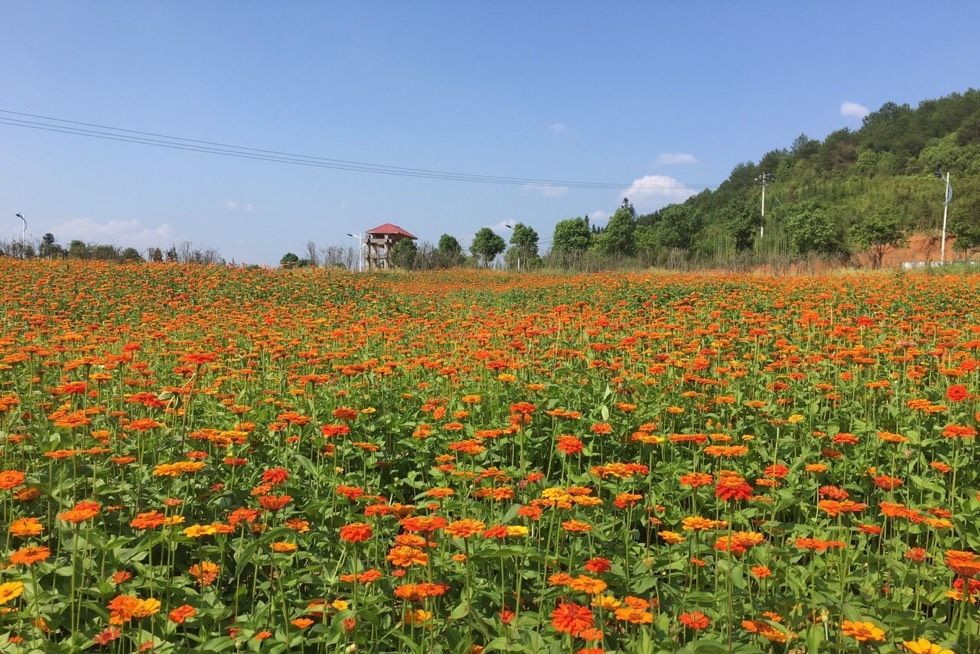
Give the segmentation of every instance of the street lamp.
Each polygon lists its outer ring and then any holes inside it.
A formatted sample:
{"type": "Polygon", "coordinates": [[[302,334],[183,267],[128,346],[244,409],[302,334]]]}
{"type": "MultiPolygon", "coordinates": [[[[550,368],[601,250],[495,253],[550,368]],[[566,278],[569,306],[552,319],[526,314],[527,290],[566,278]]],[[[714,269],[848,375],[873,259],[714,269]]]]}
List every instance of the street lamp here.
{"type": "Polygon", "coordinates": [[[767,184],[768,184],[776,180],[769,172],[765,172],[755,178],[756,182],[761,183],[762,187],[761,204],[760,238],[764,236],[765,218],[765,201],[767,184]]]}
{"type": "Polygon", "coordinates": [[[22,240],[26,242],[27,222],[26,220],[21,213],[17,213],[16,216],[22,220],[24,224],[22,240]]]}
{"type": "MultiPolygon", "coordinates": [[[[514,224],[512,223],[504,223],[504,227],[508,229],[513,230],[514,228],[514,224]]],[[[520,257],[518,253],[517,260],[517,270],[519,273],[520,269],[520,257]]]]}
{"type": "Polygon", "coordinates": [[[938,178],[945,181],[945,187],[943,219],[942,226],[941,249],[941,265],[945,264],[946,239],[946,235],[948,211],[948,206],[952,199],[952,189],[950,183],[950,172],[947,171],[944,178],[941,170],[937,169],[934,174],[938,178]]]}
{"type": "Polygon", "coordinates": [[[363,271],[363,242],[361,233],[347,233],[347,236],[354,238],[358,241],[359,245],[358,250],[358,271],[361,272],[363,271]]]}

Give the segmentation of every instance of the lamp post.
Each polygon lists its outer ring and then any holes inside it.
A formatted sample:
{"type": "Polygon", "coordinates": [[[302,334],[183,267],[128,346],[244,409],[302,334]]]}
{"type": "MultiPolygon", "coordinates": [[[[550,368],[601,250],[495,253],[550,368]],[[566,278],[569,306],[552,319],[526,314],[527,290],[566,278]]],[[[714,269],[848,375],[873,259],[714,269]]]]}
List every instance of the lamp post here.
{"type": "Polygon", "coordinates": [[[761,183],[762,187],[761,202],[761,211],[760,238],[764,237],[765,217],[765,201],[767,184],[773,182],[774,178],[769,172],[765,172],[755,178],[755,181],[761,183]]]}
{"type": "Polygon", "coordinates": [[[358,272],[363,272],[363,238],[361,233],[347,233],[347,236],[354,238],[359,242],[358,250],[358,272]]]}
{"type": "MultiPolygon", "coordinates": [[[[513,230],[514,228],[514,224],[510,223],[504,223],[504,226],[508,229],[513,230]]],[[[520,257],[518,253],[517,260],[517,271],[520,272],[520,257]]]]}
{"type": "Polygon", "coordinates": [[[945,177],[938,168],[935,172],[935,176],[940,179],[945,181],[944,207],[943,216],[941,242],[941,265],[945,265],[946,238],[948,207],[952,199],[952,191],[950,183],[950,171],[946,172],[945,177]]]}
{"type": "Polygon", "coordinates": [[[14,214],[23,222],[24,226],[23,227],[22,238],[26,243],[27,222],[23,215],[19,213],[14,214]]]}

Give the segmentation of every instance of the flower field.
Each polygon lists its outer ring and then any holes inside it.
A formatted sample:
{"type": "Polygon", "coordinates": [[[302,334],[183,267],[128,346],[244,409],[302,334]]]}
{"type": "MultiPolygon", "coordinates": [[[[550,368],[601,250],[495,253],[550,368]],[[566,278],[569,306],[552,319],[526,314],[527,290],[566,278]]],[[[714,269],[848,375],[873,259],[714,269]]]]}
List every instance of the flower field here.
{"type": "Polygon", "coordinates": [[[705,653],[980,652],[980,496],[976,441],[980,411],[980,276],[897,274],[783,278],[668,274],[567,276],[498,274],[484,271],[375,275],[168,265],[119,266],[80,262],[0,260],[0,519],[4,563],[0,573],[0,652],[128,652],[705,653]]]}

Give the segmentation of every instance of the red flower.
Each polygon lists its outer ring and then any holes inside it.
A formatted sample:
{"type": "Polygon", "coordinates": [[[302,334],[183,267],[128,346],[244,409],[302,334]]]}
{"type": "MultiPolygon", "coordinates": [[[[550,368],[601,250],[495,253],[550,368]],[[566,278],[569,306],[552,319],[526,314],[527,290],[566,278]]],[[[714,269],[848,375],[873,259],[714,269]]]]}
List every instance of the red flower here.
{"type": "Polygon", "coordinates": [[[369,539],[373,533],[371,526],[365,523],[356,522],[346,525],[341,528],[339,533],[341,540],[352,543],[363,542],[369,539]]]}
{"type": "Polygon", "coordinates": [[[681,614],[678,619],[679,622],[688,628],[696,631],[706,629],[710,624],[710,620],[706,615],[699,611],[695,611],[691,612],[686,612],[681,614]]]}
{"type": "Polygon", "coordinates": [[[586,562],[584,569],[589,572],[597,574],[601,574],[608,571],[611,566],[610,560],[602,557],[595,557],[586,562]]]}
{"type": "Polygon", "coordinates": [[[263,472],[262,479],[263,483],[274,485],[281,484],[288,480],[289,475],[287,470],[281,467],[274,467],[263,472]]]}
{"type": "Polygon", "coordinates": [[[715,490],[715,496],[724,501],[737,501],[750,499],[752,496],[752,487],[740,476],[733,473],[720,475],[716,483],[715,490]]]}
{"type": "Polygon", "coordinates": [[[263,495],[259,498],[259,502],[262,507],[273,512],[280,510],[286,506],[292,499],[292,497],[288,495],[282,495],[278,496],[274,495],[263,495]]]}
{"type": "Polygon", "coordinates": [[[169,619],[176,624],[183,624],[188,619],[192,618],[196,615],[197,611],[194,607],[186,604],[170,611],[168,615],[169,619]]]}
{"type": "Polygon", "coordinates": [[[952,385],[947,388],[946,397],[950,402],[960,402],[969,398],[970,395],[965,385],[952,385]]]}
{"type": "Polygon", "coordinates": [[[552,625],[557,631],[575,636],[579,635],[583,631],[593,626],[593,616],[590,609],[584,606],[572,603],[563,603],[554,609],[551,614],[552,620],[552,625]]]}

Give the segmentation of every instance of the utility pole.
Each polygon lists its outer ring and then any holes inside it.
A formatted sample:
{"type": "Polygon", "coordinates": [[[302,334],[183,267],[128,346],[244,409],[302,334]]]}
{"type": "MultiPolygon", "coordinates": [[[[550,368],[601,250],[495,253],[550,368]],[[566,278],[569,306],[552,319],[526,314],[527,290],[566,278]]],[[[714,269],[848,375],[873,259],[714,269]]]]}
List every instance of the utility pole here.
{"type": "Polygon", "coordinates": [[[765,208],[766,188],[768,183],[774,181],[773,177],[770,173],[765,172],[755,178],[755,182],[760,182],[762,186],[761,203],[761,213],[760,238],[764,237],[765,217],[765,208]]]}
{"type": "Polygon", "coordinates": [[[946,172],[945,177],[938,168],[935,172],[935,176],[945,182],[944,206],[942,227],[941,244],[941,265],[945,265],[946,238],[948,211],[949,204],[952,199],[952,189],[950,181],[950,171],[946,172]]]}

